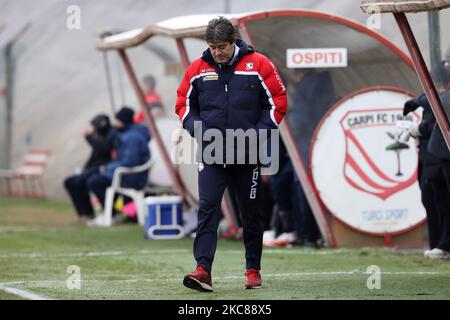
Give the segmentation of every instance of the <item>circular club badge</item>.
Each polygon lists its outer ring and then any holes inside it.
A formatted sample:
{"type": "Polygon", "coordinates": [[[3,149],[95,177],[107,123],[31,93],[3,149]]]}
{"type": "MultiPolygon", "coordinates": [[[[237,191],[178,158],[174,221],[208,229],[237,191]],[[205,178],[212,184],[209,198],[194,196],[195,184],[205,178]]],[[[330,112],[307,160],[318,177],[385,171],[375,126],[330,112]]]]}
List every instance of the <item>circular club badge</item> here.
{"type": "Polygon", "coordinates": [[[400,233],[414,227],[423,222],[426,216],[425,211],[421,203],[421,197],[417,179],[418,157],[416,141],[404,134],[404,130],[397,125],[402,122],[403,127],[420,122],[421,114],[417,111],[404,117],[402,113],[404,102],[412,97],[402,89],[377,87],[358,91],[339,101],[323,118],[316,130],[311,149],[310,160],[313,182],[323,203],[334,216],[345,224],[360,231],[371,234],[400,233]]]}

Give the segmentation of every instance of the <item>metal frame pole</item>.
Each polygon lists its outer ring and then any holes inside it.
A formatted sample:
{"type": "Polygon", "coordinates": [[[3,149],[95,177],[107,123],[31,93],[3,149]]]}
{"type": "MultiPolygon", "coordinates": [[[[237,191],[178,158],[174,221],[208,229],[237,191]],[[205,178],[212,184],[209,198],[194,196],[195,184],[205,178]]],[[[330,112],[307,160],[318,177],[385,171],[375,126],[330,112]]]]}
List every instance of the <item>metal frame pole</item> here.
{"type": "Polygon", "coordinates": [[[180,57],[181,61],[183,66],[185,70],[189,67],[190,64],[186,49],[184,42],[182,38],[177,38],[176,40],[178,51],[179,49],[180,57]]]}
{"type": "Polygon", "coordinates": [[[116,106],[113,91],[112,80],[109,66],[108,55],[107,57],[108,52],[103,50],[102,55],[102,56],[104,64],[106,78],[108,91],[110,102],[111,107],[113,114],[116,112],[116,106]]]}
{"type": "Polygon", "coordinates": [[[146,122],[149,128],[152,135],[152,138],[156,140],[157,144],[162,156],[163,161],[167,168],[175,189],[177,193],[181,195],[186,200],[191,204],[193,201],[189,196],[183,183],[178,173],[173,166],[172,162],[166,149],[165,148],[158,130],[155,123],[153,116],[146,106],[145,97],[144,93],[140,87],[135,73],[132,67],[125,50],[121,49],[118,51],[125,68],[139,101],[141,108],[144,113],[146,122]]]}
{"type": "Polygon", "coordinates": [[[437,63],[441,60],[441,51],[440,30],[440,26],[439,11],[429,11],[427,14],[428,19],[429,37],[430,55],[430,59],[431,65],[435,65],[437,63]]]}

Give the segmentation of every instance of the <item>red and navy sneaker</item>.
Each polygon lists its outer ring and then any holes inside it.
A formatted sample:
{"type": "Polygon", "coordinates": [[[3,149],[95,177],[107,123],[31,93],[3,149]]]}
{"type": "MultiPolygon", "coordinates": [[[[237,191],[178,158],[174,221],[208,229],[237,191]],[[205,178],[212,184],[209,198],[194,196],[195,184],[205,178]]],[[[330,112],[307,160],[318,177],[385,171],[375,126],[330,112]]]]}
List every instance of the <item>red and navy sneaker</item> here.
{"type": "Polygon", "coordinates": [[[245,289],[258,289],[262,287],[262,283],[261,276],[259,270],[253,269],[248,269],[245,275],[245,289]]]}
{"type": "Polygon", "coordinates": [[[184,278],[183,283],[185,287],[203,292],[212,292],[213,290],[212,285],[211,276],[202,266],[198,266],[195,271],[191,272],[193,273],[187,274],[184,278]]]}

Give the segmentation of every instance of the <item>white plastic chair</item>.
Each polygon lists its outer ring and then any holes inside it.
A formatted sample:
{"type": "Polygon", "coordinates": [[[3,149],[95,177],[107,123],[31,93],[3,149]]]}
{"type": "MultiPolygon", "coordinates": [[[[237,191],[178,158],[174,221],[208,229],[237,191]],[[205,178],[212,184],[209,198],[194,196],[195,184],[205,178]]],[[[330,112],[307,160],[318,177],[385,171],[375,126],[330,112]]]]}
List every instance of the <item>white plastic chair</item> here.
{"type": "Polygon", "coordinates": [[[111,226],[112,222],[112,215],[114,203],[114,197],[116,193],[130,197],[136,205],[137,215],[139,225],[144,225],[146,208],[144,191],[145,187],[141,190],[138,190],[130,188],[125,188],[120,186],[123,175],[142,172],[146,171],[151,169],[155,162],[152,157],[148,162],[142,165],[134,167],[118,167],[114,172],[112,184],[106,191],[104,212],[103,213],[102,226],[111,226]]]}

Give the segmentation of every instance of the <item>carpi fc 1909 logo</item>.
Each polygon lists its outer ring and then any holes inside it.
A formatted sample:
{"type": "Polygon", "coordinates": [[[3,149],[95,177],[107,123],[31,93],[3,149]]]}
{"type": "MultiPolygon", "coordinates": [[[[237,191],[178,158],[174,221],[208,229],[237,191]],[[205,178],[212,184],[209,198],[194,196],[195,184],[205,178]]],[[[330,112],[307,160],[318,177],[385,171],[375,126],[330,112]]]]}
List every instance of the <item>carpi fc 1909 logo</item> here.
{"type": "Polygon", "coordinates": [[[418,157],[416,142],[412,139],[403,139],[402,130],[396,126],[398,121],[420,122],[420,114],[416,112],[404,117],[402,111],[404,102],[411,98],[404,90],[392,88],[370,88],[353,94],[339,101],[323,119],[317,128],[314,140],[311,147],[311,171],[314,184],[323,203],[334,216],[351,227],[367,233],[380,234],[398,232],[415,226],[425,218],[425,211],[420,200],[420,193],[417,180],[418,157]]]}

